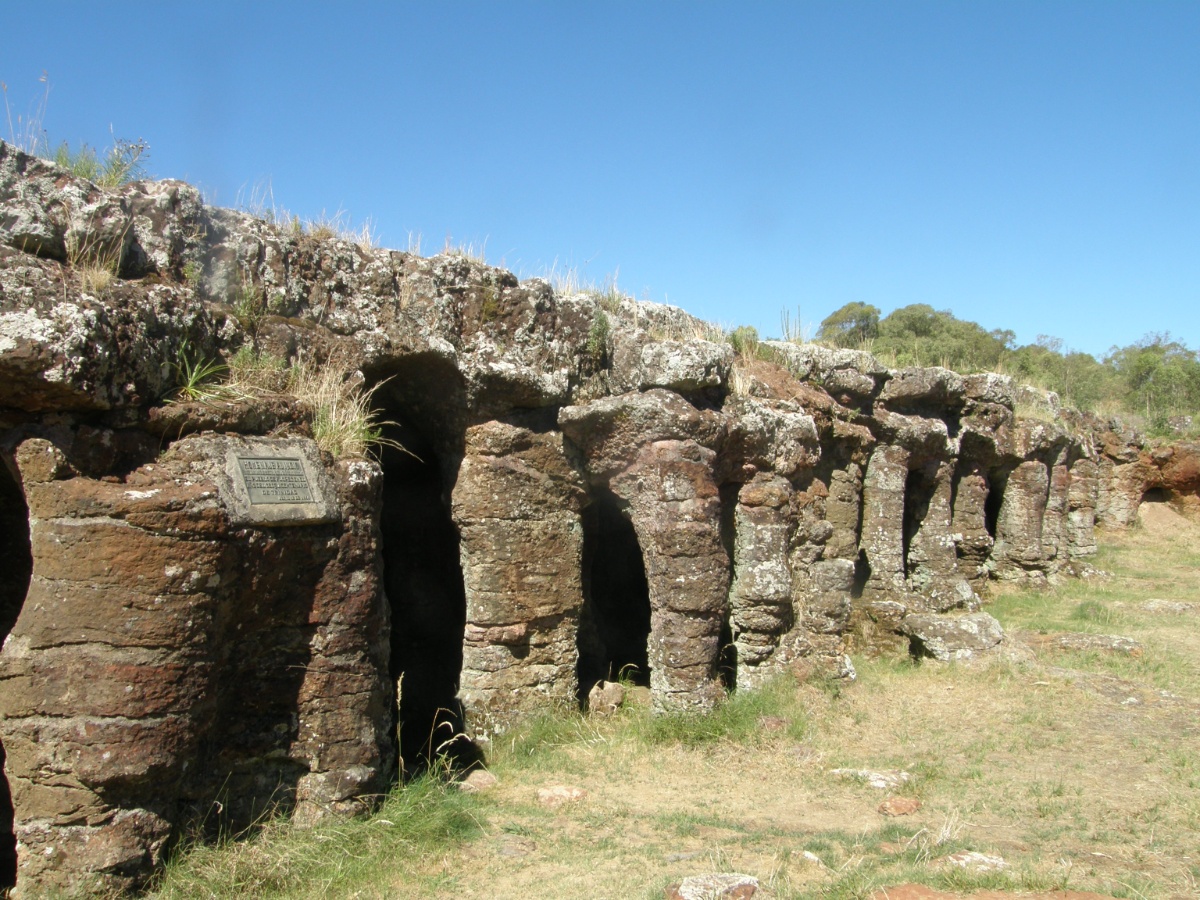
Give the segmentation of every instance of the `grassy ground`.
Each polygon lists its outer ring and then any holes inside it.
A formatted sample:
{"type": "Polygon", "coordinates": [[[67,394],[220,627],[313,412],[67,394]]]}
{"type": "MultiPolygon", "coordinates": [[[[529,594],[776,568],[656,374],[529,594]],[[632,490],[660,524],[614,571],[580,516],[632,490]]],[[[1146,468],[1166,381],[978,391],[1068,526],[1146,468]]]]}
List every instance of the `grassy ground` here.
{"type": "Polygon", "coordinates": [[[1040,593],[1011,590],[998,595],[989,608],[1011,633],[1087,632],[1128,636],[1142,644],[1142,656],[1032,650],[1014,641],[1005,653],[977,665],[912,664],[905,660],[855,660],[860,679],[852,685],[776,682],[760,693],[741,693],[710,718],[653,719],[636,707],[605,721],[565,713],[544,717],[490,750],[490,768],[500,781],[489,791],[468,795],[429,779],[397,792],[374,817],[302,831],[275,824],[256,840],[184,853],[174,862],[155,897],[465,898],[662,898],[665,885],[696,873],[734,871],[755,875],[772,898],[862,898],[876,888],[915,880],[951,892],[985,888],[1031,891],[1065,887],[1131,898],[1196,898],[1200,892],[1200,608],[1175,614],[1142,610],[1148,598],[1200,602],[1200,530],[1160,509],[1140,528],[1106,537],[1096,565],[1112,574],[1040,593]],[[891,791],[830,774],[840,768],[906,771],[913,779],[891,791]],[[972,874],[942,861],[959,849],[1003,857],[1006,869],[972,874]],[[537,791],[555,784],[583,789],[584,796],[552,808],[538,801],[537,791]],[[876,810],[890,796],[914,797],[923,804],[915,814],[888,819],[876,810]]]}

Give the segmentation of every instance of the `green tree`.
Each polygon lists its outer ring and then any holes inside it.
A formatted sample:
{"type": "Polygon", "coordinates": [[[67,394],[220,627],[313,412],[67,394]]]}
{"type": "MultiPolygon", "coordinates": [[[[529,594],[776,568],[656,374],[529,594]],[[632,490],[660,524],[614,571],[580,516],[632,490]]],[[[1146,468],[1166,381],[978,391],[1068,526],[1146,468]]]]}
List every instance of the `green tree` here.
{"type": "Polygon", "coordinates": [[[1014,376],[1020,380],[1057,393],[1065,404],[1082,409],[1094,410],[1104,402],[1119,402],[1125,392],[1120,379],[1112,367],[1104,365],[1089,354],[1077,351],[1063,352],[1064,342],[1060,338],[1039,334],[1036,343],[1019,347],[1004,355],[1003,366],[1014,376]]]}
{"type": "Polygon", "coordinates": [[[856,347],[877,336],[880,318],[880,310],[875,306],[856,301],[844,305],[821,322],[817,336],[819,340],[828,342],[838,347],[856,347]]]}
{"type": "Polygon", "coordinates": [[[891,354],[899,366],[939,365],[962,372],[990,371],[995,369],[1013,341],[1014,333],[1008,330],[987,331],[976,323],[958,319],[948,310],[938,311],[926,304],[913,304],[895,310],[880,322],[874,348],[876,354],[891,354]]]}
{"type": "Polygon", "coordinates": [[[1123,348],[1113,347],[1105,361],[1117,373],[1128,393],[1128,406],[1147,417],[1152,426],[1163,426],[1168,416],[1182,414],[1194,415],[1200,408],[1200,358],[1183,343],[1172,340],[1169,333],[1155,333],[1146,336],[1138,342],[1123,348]]]}

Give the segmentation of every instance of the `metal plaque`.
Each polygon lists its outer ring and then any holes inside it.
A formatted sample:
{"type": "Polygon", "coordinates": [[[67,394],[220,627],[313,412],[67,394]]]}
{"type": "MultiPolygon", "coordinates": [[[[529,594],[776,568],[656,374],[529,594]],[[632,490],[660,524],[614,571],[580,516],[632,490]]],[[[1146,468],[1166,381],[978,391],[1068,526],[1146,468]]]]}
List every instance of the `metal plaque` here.
{"type": "Polygon", "coordinates": [[[237,460],[249,501],[251,505],[310,503],[315,501],[301,459],[285,457],[246,457],[238,456],[237,460]]]}

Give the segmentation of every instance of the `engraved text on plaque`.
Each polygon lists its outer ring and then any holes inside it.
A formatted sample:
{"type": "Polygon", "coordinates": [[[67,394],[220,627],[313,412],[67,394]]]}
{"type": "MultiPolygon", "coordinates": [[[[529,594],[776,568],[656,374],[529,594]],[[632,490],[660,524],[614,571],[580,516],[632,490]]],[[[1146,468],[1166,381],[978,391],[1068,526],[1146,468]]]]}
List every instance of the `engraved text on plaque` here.
{"type": "Polygon", "coordinates": [[[239,457],[238,463],[250,504],[314,503],[307,476],[300,458],[268,457],[239,457]]]}

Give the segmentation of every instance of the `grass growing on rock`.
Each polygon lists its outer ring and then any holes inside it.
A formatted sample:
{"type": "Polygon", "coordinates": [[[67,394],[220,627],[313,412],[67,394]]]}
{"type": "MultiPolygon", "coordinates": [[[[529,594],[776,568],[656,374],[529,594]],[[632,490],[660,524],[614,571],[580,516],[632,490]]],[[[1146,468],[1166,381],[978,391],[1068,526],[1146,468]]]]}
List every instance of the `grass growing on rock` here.
{"type": "MultiPolygon", "coordinates": [[[[856,657],[857,683],[800,681],[785,675],[756,691],[739,691],[712,713],[653,717],[644,703],[629,704],[610,718],[587,717],[568,709],[552,710],[493,741],[486,754],[497,786],[469,796],[430,782],[416,784],[416,806],[463,826],[423,829],[429,840],[402,836],[389,805],[369,819],[324,824],[313,833],[274,824],[248,843],[195,849],[175,862],[156,897],[243,897],[661,898],[666,885],[696,873],[739,871],[756,876],[772,900],[863,900],[878,888],[913,881],[960,895],[987,888],[1017,893],[1068,888],[1139,900],[1173,900],[1200,895],[1200,698],[1192,690],[1200,610],[1170,615],[1141,609],[1150,597],[1200,602],[1197,526],[1177,523],[1164,532],[1147,525],[1107,538],[1098,562],[1111,576],[1046,590],[1004,592],[990,608],[1009,630],[1095,631],[1133,636],[1145,646],[1139,666],[1114,676],[1111,660],[1010,646],[1008,652],[975,664],[942,664],[856,657]],[[838,768],[909,772],[911,780],[891,790],[832,774],[838,768]],[[955,867],[946,857],[964,850],[1003,858],[1004,869],[988,872],[955,867]],[[888,796],[921,801],[911,815],[887,818],[877,810],[888,796]],[[579,788],[583,795],[554,806],[539,800],[538,790],[558,785],[579,788]],[[197,881],[196,868],[243,873],[225,881],[197,881]],[[1176,687],[1164,695],[1163,678],[1176,687]]],[[[412,787],[398,790],[387,803],[398,803],[412,787]]]]}

